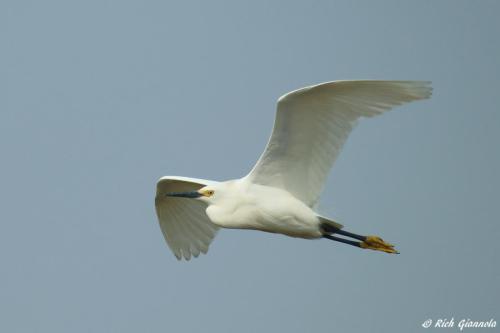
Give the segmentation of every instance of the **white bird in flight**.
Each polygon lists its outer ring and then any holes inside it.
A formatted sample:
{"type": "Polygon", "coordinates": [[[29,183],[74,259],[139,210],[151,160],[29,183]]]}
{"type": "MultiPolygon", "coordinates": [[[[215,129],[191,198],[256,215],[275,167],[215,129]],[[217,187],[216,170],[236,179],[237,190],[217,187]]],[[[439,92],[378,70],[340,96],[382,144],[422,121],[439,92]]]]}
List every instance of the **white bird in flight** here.
{"type": "Polygon", "coordinates": [[[239,179],[220,182],[216,181],[174,176],[165,176],[158,181],[155,202],[156,210],[162,232],[168,245],[178,259],[196,257],[201,253],[207,253],[210,244],[219,228],[250,229],[282,234],[293,237],[312,239],[324,238],[362,248],[398,254],[392,245],[375,236],[364,236],[345,231],[342,225],[317,213],[315,208],[329,172],[349,134],[359,118],[376,116],[398,105],[416,100],[426,99],[431,96],[430,82],[420,81],[381,81],[357,80],[327,82],[289,92],[278,99],[276,117],[272,134],[263,153],[249,174],[239,179]]]}

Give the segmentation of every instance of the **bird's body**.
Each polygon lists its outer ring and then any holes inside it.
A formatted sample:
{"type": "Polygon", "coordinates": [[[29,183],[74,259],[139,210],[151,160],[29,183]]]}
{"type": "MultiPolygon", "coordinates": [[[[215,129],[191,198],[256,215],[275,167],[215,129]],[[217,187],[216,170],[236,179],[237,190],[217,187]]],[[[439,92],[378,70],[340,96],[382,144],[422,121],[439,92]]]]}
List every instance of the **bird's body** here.
{"type": "Polygon", "coordinates": [[[280,233],[288,236],[312,239],[313,238],[320,238],[322,234],[319,227],[319,219],[313,210],[288,192],[281,189],[252,183],[245,178],[226,182],[222,182],[213,187],[215,192],[213,196],[213,202],[206,210],[207,215],[212,222],[220,227],[236,229],[251,229],[274,233],[280,233]],[[225,193],[219,198],[217,197],[219,193],[225,193]]]}
{"type": "Polygon", "coordinates": [[[168,244],[178,259],[189,259],[202,253],[206,253],[211,242],[219,228],[250,229],[309,239],[325,238],[359,247],[391,253],[397,253],[392,245],[375,236],[362,236],[343,230],[343,226],[316,213],[315,208],[329,172],[350,132],[355,126],[359,118],[376,116],[398,105],[430,97],[431,89],[428,82],[412,81],[372,81],[363,80],[327,82],[293,91],[279,98],[273,131],[265,150],[250,173],[240,179],[221,182],[174,176],[162,177],[158,182],[155,203],[161,229],[168,244]],[[337,234],[358,240],[357,241],[336,237],[337,234]]]}

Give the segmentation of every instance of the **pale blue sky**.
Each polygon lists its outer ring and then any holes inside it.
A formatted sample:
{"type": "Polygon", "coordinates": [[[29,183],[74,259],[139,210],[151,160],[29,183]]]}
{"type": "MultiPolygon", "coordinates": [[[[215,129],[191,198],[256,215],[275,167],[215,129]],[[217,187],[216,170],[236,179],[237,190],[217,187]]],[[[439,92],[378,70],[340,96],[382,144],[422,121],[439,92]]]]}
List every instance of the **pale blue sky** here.
{"type": "Polygon", "coordinates": [[[499,321],[499,253],[500,123],[498,92],[500,85],[499,1],[393,1],[183,1],[3,1],[0,6],[2,14],[2,101],[0,115],[1,187],[0,262],[0,331],[7,332],[420,332],[423,320],[449,317],[499,321]],[[162,175],[180,175],[221,180],[243,176],[261,154],[271,129],[276,98],[289,90],[324,81],[361,78],[433,80],[434,98],[361,123],[351,135],[330,177],[321,201],[321,212],[337,219],[354,232],[379,234],[397,245],[402,254],[396,257],[326,241],[306,241],[257,232],[221,230],[207,255],[188,262],[177,262],[163,240],[154,211],[155,182],[162,175]]]}

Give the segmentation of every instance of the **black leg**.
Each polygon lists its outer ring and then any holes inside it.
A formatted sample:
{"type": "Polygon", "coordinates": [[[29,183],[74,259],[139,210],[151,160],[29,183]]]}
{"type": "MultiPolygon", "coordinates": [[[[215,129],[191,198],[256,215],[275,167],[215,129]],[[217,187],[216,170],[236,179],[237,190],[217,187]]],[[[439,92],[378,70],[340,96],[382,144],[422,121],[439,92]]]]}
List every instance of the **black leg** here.
{"type": "Polygon", "coordinates": [[[346,231],[342,230],[343,229],[339,229],[335,232],[341,235],[347,236],[353,238],[363,241],[367,240],[366,239],[366,236],[364,236],[356,234],[346,231]]]}
{"type": "Polygon", "coordinates": [[[333,236],[328,234],[324,234],[323,237],[331,240],[336,241],[354,246],[359,247],[361,247],[361,243],[359,242],[349,240],[338,237],[333,236]]]}
{"type": "Polygon", "coordinates": [[[352,233],[335,227],[326,223],[321,225],[322,229],[326,231],[327,232],[342,235],[356,239],[360,240],[361,241],[366,241],[366,236],[364,236],[352,233]]]}

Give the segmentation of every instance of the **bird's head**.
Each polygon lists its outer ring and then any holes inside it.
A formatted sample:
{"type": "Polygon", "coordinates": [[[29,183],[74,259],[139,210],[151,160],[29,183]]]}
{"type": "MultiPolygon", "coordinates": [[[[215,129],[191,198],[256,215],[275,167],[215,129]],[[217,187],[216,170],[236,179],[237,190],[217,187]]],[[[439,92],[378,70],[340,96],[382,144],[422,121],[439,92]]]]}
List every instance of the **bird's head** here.
{"type": "Polygon", "coordinates": [[[214,198],[218,195],[216,195],[217,189],[213,186],[206,186],[196,191],[182,192],[174,192],[166,193],[166,196],[173,197],[179,197],[196,199],[208,203],[213,203],[214,198]]]}

